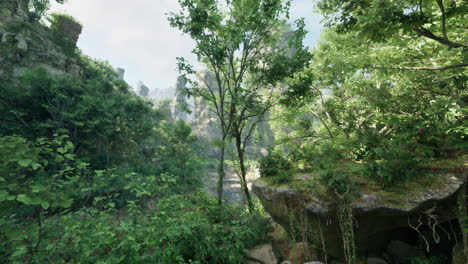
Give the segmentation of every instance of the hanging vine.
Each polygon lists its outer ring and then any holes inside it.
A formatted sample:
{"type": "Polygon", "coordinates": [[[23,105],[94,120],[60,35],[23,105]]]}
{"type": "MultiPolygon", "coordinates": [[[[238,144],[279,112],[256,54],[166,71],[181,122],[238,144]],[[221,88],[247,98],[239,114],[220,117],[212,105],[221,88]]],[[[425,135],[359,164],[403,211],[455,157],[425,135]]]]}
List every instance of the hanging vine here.
{"type": "Polygon", "coordinates": [[[340,195],[336,190],[335,192],[339,199],[338,208],[338,219],[340,228],[342,233],[343,247],[346,263],[351,264],[356,263],[356,250],[354,230],[354,219],[352,211],[352,206],[349,198],[349,190],[340,195]]]}
{"type": "Polygon", "coordinates": [[[462,169],[459,169],[457,173],[458,173],[461,179],[463,179],[464,185],[461,189],[457,200],[458,206],[458,220],[460,228],[462,232],[463,250],[464,250],[465,260],[468,261],[468,219],[466,199],[467,199],[467,176],[465,171],[464,168],[460,168],[462,169]]]}

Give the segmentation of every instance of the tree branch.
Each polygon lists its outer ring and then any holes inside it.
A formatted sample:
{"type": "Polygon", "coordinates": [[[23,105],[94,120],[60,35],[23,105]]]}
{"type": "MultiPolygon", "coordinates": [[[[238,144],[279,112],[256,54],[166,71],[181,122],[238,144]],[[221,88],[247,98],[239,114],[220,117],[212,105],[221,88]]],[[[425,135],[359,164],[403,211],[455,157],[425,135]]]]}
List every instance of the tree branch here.
{"type": "Polygon", "coordinates": [[[457,64],[445,66],[422,67],[414,67],[396,66],[392,67],[376,66],[371,66],[367,68],[374,69],[387,69],[406,70],[416,70],[435,71],[442,71],[451,69],[467,67],[468,65],[468,64],[464,63],[460,64],[457,64]]]}
{"type": "Polygon", "coordinates": [[[441,28],[443,36],[443,38],[444,38],[448,41],[447,31],[446,26],[446,17],[444,5],[442,0],[436,0],[437,3],[441,12],[441,28]]]}
{"type": "Polygon", "coordinates": [[[468,47],[462,44],[451,41],[443,37],[438,36],[433,33],[429,30],[425,28],[421,27],[415,27],[414,30],[422,36],[436,41],[449,47],[454,48],[458,48],[463,47],[464,49],[468,49],[468,47]]]}

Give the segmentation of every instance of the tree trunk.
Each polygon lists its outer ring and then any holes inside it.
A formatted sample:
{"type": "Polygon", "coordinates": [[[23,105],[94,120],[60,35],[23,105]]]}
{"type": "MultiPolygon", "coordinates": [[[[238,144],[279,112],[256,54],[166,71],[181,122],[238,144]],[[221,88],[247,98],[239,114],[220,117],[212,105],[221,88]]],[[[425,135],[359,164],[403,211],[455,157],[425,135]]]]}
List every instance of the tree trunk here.
{"type": "Polygon", "coordinates": [[[243,147],[242,149],[242,144],[241,137],[236,135],[236,145],[237,153],[240,169],[240,175],[238,175],[240,178],[241,187],[244,193],[247,200],[249,212],[252,213],[254,208],[254,207],[250,193],[248,189],[247,183],[246,180],[246,175],[247,173],[245,165],[244,156],[245,153],[243,147]]]}
{"type": "Polygon", "coordinates": [[[223,187],[225,174],[224,167],[225,144],[226,139],[225,136],[223,136],[220,148],[220,155],[218,169],[218,184],[217,189],[218,201],[218,205],[222,207],[223,199],[223,187]]]}

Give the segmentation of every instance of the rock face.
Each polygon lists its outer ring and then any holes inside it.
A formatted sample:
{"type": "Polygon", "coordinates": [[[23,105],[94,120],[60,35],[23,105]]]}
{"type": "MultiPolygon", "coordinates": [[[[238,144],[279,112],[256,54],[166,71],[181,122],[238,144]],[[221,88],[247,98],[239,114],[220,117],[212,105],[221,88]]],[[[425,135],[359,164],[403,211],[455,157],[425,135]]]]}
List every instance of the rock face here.
{"type": "Polygon", "coordinates": [[[125,73],[125,69],[121,68],[117,68],[118,75],[120,80],[124,80],[125,79],[124,77],[125,73]]]}
{"type": "MultiPolygon", "coordinates": [[[[380,256],[386,251],[390,241],[404,238],[413,232],[416,239],[420,233],[411,228],[420,225],[419,230],[423,230],[430,223],[434,224],[435,218],[439,224],[457,218],[457,201],[458,193],[466,187],[463,180],[467,176],[451,173],[436,176],[431,182],[425,182],[410,184],[395,190],[372,190],[367,186],[360,186],[360,194],[351,201],[351,205],[355,226],[354,230],[356,245],[359,255],[380,256]],[[395,239],[398,230],[403,230],[402,238],[395,239]]],[[[274,220],[290,232],[298,233],[306,236],[308,241],[319,247],[330,256],[343,260],[343,248],[342,233],[338,219],[339,200],[330,193],[319,193],[313,189],[308,191],[299,188],[289,187],[274,187],[267,184],[265,180],[261,179],[253,183],[253,190],[274,220]]],[[[314,175],[303,175],[287,186],[298,186],[314,180],[314,175]]],[[[410,252],[413,256],[416,252],[410,252]]]]}
{"type": "Polygon", "coordinates": [[[78,23],[66,17],[61,16],[58,21],[59,27],[59,29],[67,35],[73,42],[76,46],[76,44],[82,31],[82,26],[78,23]]]}
{"type": "MultiPolygon", "coordinates": [[[[26,0],[1,0],[0,5],[0,80],[7,80],[11,79],[16,80],[28,71],[37,67],[41,67],[47,70],[49,74],[56,75],[71,75],[79,77],[83,74],[76,58],[65,55],[62,47],[57,44],[51,31],[46,27],[37,22],[29,22],[28,3],[30,2],[26,0]]],[[[64,27],[72,33],[74,38],[78,38],[79,32],[75,26],[67,22],[63,22],[64,27]]]]}
{"type": "Polygon", "coordinates": [[[149,88],[148,87],[144,85],[142,81],[139,81],[137,85],[137,94],[140,96],[144,97],[148,97],[149,92],[149,88]]]}
{"type": "MultiPolygon", "coordinates": [[[[197,135],[203,135],[208,137],[208,141],[211,141],[220,138],[220,134],[221,134],[216,116],[209,108],[208,103],[203,99],[199,97],[196,97],[195,100],[194,115],[195,114],[192,124],[194,131],[197,135]]],[[[213,73],[209,71],[205,71],[201,77],[203,86],[201,87],[213,87],[213,90],[217,90],[217,84],[213,73]]]]}
{"type": "Polygon", "coordinates": [[[186,109],[188,109],[188,105],[186,97],[184,91],[186,88],[186,80],[182,75],[177,78],[175,95],[173,105],[173,118],[176,120],[187,120],[188,117],[186,109]]]}

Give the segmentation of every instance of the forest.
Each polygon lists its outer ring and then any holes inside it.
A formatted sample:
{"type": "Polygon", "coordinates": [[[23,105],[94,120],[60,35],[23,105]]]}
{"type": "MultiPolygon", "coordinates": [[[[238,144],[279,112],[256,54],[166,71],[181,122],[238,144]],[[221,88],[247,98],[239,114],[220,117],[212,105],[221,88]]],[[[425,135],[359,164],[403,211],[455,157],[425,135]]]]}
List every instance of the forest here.
{"type": "MultiPolygon", "coordinates": [[[[186,83],[183,96],[203,103],[213,124],[209,133],[199,133],[192,121],[173,118],[169,103],[139,96],[110,63],[89,57],[80,50],[68,31],[63,30],[64,21],[80,25],[72,16],[49,12],[50,0],[0,0],[0,263],[220,263],[301,264],[305,263],[428,264],[464,264],[468,262],[467,166],[468,162],[467,119],[468,2],[461,0],[324,0],[308,1],[323,18],[323,28],[317,46],[307,42],[304,18],[289,23],[292,0],[178,0],[181,9],[165,15],[169,25],[194,41],[197,65],[180,55],[175,64],[186,83]],[[238,180],[241,202],[227,200],[226,185],[231,174],[238,180]],[[253,249],[262,244],[273,244],[274,262],[252,253],[253,249]],[[251,172],[258,172],[255,181],[250,178],[251,172]],[[284,243],[278,246],[278,233],[284,243]]],[[[189,113],[195,110],[179,106],[189,113]]],[[[64,5],[65,0],[51,0],[64,5]]]]}

